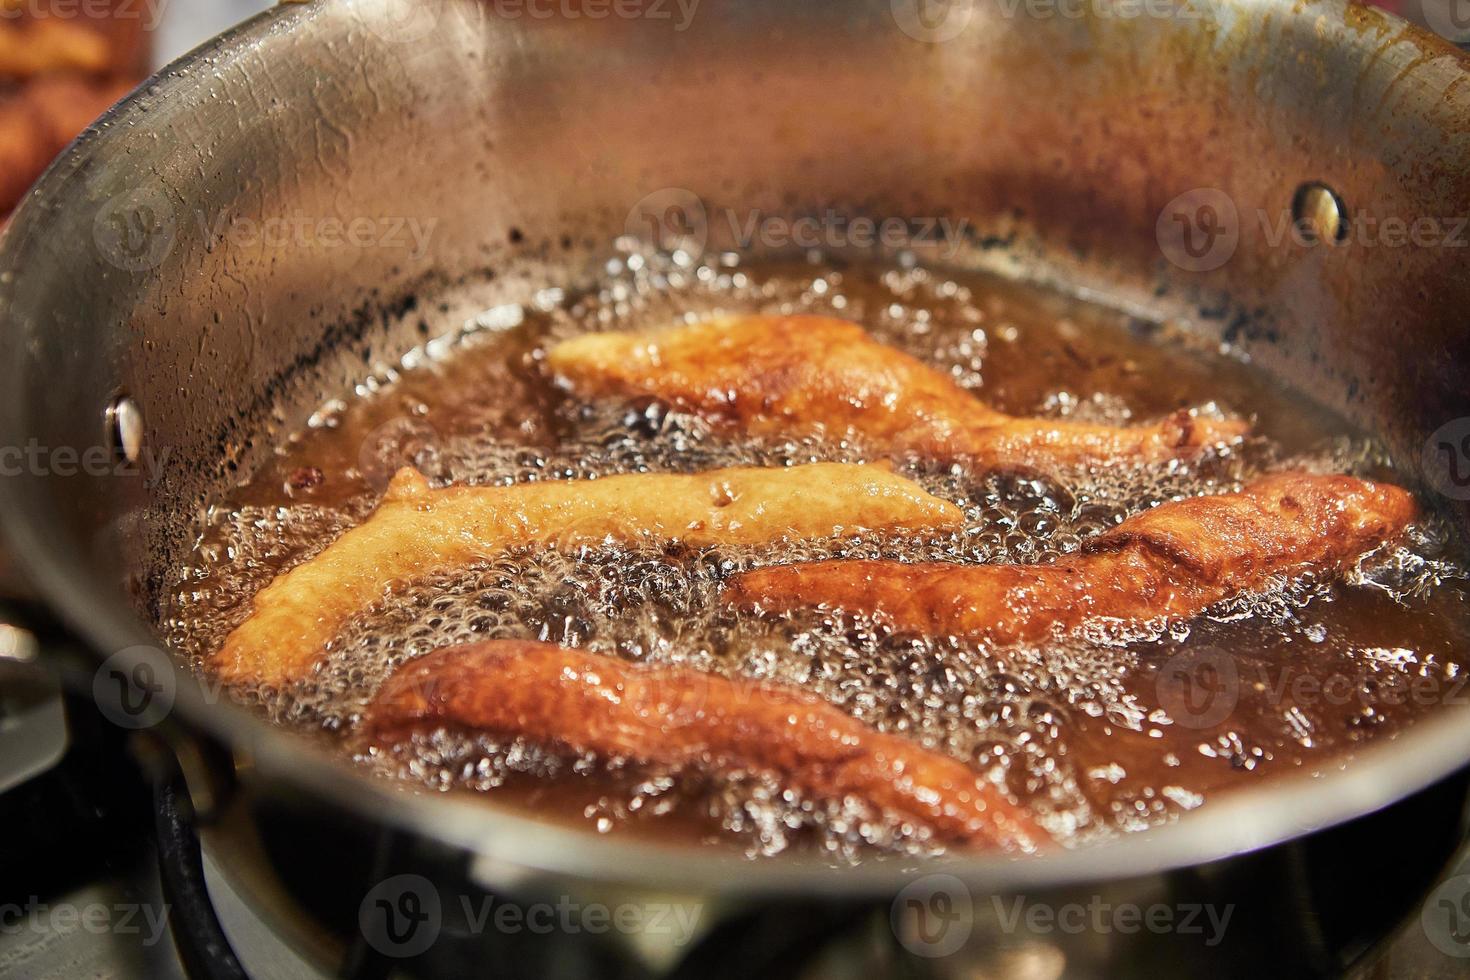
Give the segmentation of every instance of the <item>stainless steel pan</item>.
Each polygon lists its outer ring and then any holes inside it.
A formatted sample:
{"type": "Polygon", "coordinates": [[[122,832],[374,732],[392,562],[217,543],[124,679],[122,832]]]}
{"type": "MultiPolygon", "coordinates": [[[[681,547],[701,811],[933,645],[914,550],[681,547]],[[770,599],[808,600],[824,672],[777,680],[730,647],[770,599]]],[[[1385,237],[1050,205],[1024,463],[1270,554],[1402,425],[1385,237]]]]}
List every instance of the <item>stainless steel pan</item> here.
{"type": "Polygon", "coordinates": [[[919,0],[554,4],[324,0],[279,7],[168,68],[79,140],[31,195],[0,244],[0,446],[104,448],[115,465],[69,475],[42,464],[0,480],[3,533],[31,593],[101,662],[135,680],[159,679],[147,720],[181,754],[204,826],[244,828],[274,863],[310,868],[327,852],[281,854],[322,826],[347,851],[391,828],[391,864],[517,895],[604,889],[673,892],[727,911],[790,901],[885,904],[918,873],[954,873],[977,899],[973,936],[940,970],[1025,942],[1052,949],[1077,971],[1119,962],[1235,965],[1255,959],[1332,970],[1360,951],[1366,930],[1321,923],[1299,950],[1278,936],[1307,903],[1331,900],[1317,877],[1378,811],[1417,823],[1390,862],[1428,876],[1459,839],[1470,716],[1451,709],[1327,778],[1282,781],[1214,803],[1175,825],[1110,845],[1026,862],[977,855],[914,868],[890,861],[841,872],[802,860],[741,863],[714,851],[612,841],[454,799],[410,797],[365,778],[310,741],[271,727],[156,653],[149,606],[199,509],[259,462],[275,441],[369,370],[482,309],[592,279],[616,237],[648,227],[730,248],[731,227],[689,220],[694,201],[705,213],[962,217],[972,230],[959,261],[1063,287],[1243,348],[1264,369],[1383,437],[1407,472],[1456,495],[1427,439],[1470,411],[1469,252],[1444,238],[1470,207],[1470,91],[1465,57],[1443,40],[1374,10],[1333,1],[1201,0],[1059,4],[919,0]],[[1201,950],[1182,937],[1006,933],[983,895],[1058,901],[1097,893],[1254,902],[1222,947],[1201,950]],[[431,248],[349,247],[314,236],[240,241],[218,233],[220,220],[292,218],[432,227],[431,248]],[[1438,243],[1363,244],[1365,220],[1439,221],[1438,243]],[[1317,236],[1277,237],[1283,219],[1305,218],[1317,236]],[[162,459],[155,478],[126,473],[162,459]]]}

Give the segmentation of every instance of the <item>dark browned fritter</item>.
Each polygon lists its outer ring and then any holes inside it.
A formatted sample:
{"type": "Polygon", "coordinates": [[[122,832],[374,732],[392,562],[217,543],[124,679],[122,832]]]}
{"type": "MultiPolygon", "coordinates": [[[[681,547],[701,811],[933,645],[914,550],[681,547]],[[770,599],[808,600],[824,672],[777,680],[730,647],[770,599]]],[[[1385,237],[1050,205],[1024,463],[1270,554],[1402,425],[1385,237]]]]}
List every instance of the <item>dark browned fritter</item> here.
{"type": "Polygon", "coordinates": [[[1192,498],[1159,505],[1088,541],[1080,553],[1046,565],[969,565],[838,560],[764,568],[738,575],[727,585],[725,600],[740,607],[772,612],[819,606],[870,613],[900,630],[926,634],[976,637],[999,643],[1038,641],[1100,619],[1134,623],[1189,617],[1234,594],[1262,589],[1276,576],[1335,571],[1402,532],[1417,514],[1412,495],[1398,487],[1339,475],[1324,476],[1290,473],[1262,478],[1237,493],[1192,498]]]}
{"type": "Polygon", "coordinates": [[[524,737],[577,752],[655,764],[769,772],[803,794],[829,802],[855,796],[901,820],[931,828],[939,840],[963,846],[1033,850],[1049,839],[1028,814],[966,765],[903,738],[876,731],[817,698],[792,688],[753,682],[738,682],[682,667],[636,666],[620,659],[535,642],[498,641],[440,649],[397,670],[364,715],[362,732],[371,745],[388,745],[413,732],[441,728],[524,737]]]}
{"type": "Polygon", "coordinates": [[[1152,424],[1124,427],[1061,420],[1013,418],[988,407],[941,372],[873,338],[858,324],[826,316],[746,316],[717,318],[663,332],[587,334],[553,347],[547,362],[560,380],[586,397],[651,398],[674,408],[728,423],[752,435],[789,435],[820,427],[832,435],[851,434],[878,452],[967,461],[984,470],[1038,472],[1133,462],[1155,462],[1195,455],[1203,448],[1237,441],[1249,429],[1245,421],[1204,419],[1183,410],[1152,424]]]}

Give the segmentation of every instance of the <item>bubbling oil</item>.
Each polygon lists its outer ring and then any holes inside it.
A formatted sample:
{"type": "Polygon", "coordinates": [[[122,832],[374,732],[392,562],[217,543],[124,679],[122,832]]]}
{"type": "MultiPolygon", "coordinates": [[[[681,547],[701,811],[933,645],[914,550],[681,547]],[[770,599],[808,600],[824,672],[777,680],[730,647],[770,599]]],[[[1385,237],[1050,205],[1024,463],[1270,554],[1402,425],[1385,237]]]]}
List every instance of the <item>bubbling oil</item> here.
{"type": "Polygon", "coordinates": [[[1183,408],[1253,417],[1256,434],[1242,446],[1167,466],[1122,466],[1039,481],[908,460],[898,470],[965,511],[962,530],[918,539],[883,535],[755,548],[688,549],[641,542],[562,553],[529,549],[407,583],[342,629],[314,677],[285,691],[237,690],[276,723],[339,740],[367,768],[426,790],[473,792],[606,833],[675,832],[769,856],[800,847],[847,863],[877,851],[919,854],[941,850],[925,828],[897,822],[859,800],[807,800],[766,772],[684,770],[566,752],[527,741],[444,731],[422,733],[388,750],[363,750],[353,737],[364,708],[393,669],[438,647],[491,639],[539,639],[625,658],[801,687],[884,732],[897,733],[963,761],[1025,803],[1059,840],[1071,846],[1168,821],[1219,793],[1274,773],[1340,767],[1364,738],[1386,736],[1459,692],[1465,635],[1463,575],[1443,528],[1431,519],[1361,563],[1343,581],[1300,580],[1229,601],[1188,622],[1091,629],[1069,639],[1002,648],[959,638],[898,635],[858,613],[808,611],[761,619],[724,610],[717,596],[730,575],[766,564],[852,556],[967,563],[1052,561],[1135,513],[1171,498],[1232,490],[1259,473],[1286,468],[1385,476],[1383,454],[1330,416],[1282,394],[1227,350],[1205,351],[1149,325],[1033,289],[901,263],[893,268],[828,262],[752,265],[727,254],[703,264],[634,251],[612,261],[600,286],[577,296],[550,289],[527,307],[499,308],[364,381],[353,397],[327,406],[250,481],[207,515],[196,551],[168,598],[164,633],[200,666],[247,614],[255,591],[367,516],[397,466],[414,464],[434,482],[488,485],[827,460],[864,462],[863,448],[814,429],[785,440],[750,441],[654,406],[582,403],[557,390],[540,367],[549,346],[588,330],[646,329],[722,312],[813,313],[856,319],[888,343],[934,365],[1005,412],[1130,424],[1183,408]],[[1177,697],[1178,666],[1205,662],[1234,707],[1217,719],[1177,697]],[[1416,682],[1430,697],[1402,697],[1416,682]]]}

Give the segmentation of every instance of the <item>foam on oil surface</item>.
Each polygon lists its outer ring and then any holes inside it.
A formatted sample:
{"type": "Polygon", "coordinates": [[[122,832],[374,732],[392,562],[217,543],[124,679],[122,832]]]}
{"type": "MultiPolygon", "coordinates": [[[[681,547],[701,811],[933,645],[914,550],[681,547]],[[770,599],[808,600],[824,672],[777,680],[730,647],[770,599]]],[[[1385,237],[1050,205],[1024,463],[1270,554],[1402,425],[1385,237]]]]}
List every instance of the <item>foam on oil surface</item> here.
{"type": "MultiPolygon", "coordinates": [[[[1302,467],[1325,472],[1376,472],[1383,463],[1372,446],[1325,432],[1309,449],[1260,438],[1196,463],[1089,473],[1045,483],[910,462],[902,471],[966,511],[963,531],[925,540],[874,537],[767,548],[681,550],[648,544],[560,553],[527,550],[401,587],[341,632],[315,678],[287,692],[239,692],[279,723],[349,736],[362,709],[394,667],[444,645],[495,638],[535,638],[643,661],[786,683],[813,692],[880,730],[902,733],[965,761],[1030,804],[1057,836],[1071,843],[1147,826],[1198,805],[1219,780],[1279,765],[1326,765],[1384,719],[1401,721],[1400,706],[1380,706],[1386,674],[1453,679],[1458,625],[1432,641],[1406,634],[1401,646],[1358,635],[1356,608],[1380,599],[1410,615],[1448,616],[1461,600],[1442,534],[1430,522],[1405,545],[1373,557],[1344,584],[1305,582],[1223,604],[1193,623],[1103,631],[1032,647],[999,650],[959,639],[899,637],[860,616],[812,611],[767,620],[730,614],[717,600],[730,575],[760,564],[849,556],[966,562],[1048,562],[1143,508],[1180,496],[1229,490],[1264,470],[1302,467]],[[1226,649],[1240,678],[1242,708],[1217,725],[1190,729],[1161,706],[1160,678],[1173,656],[1199,648],[1226,649]],[[1348,706],[1288,703],[1267,676],[1264,709],[1253,670],[1280,662],[1279,651],[1300,648],[1341,675],[1355,698],[1348,706]]],[[[991,398],[1020,374],[988,378],[997,345],[1017,347],[1008,363],[1024,363],[1036,321],[1040,354],[1081,363],[1064,384],[1010,391],[1008,409],[1128,423],[1158,352],[1096,340],[1097,329],[924,270],[743,269],[731,256],[699,267],[636,253],[615,262],[600,290],[571,300],[550,292],[536,308],[496,313],[485,322],[518,324],[509,335],[480,329],[451,346],[411,355],[400,380],[364,385],[365,398],[324,411],[316,430],[283,451],[280,471],[293,474],[271,504],[222,505],[212,512],[164,624],[171,640],[201,662],[248,613],[248,598],[280,571],[306,559],[368,513],[387,473],[410,461],[438,483],[508,484],[640,472],[863,459],[861,447],[830,441],[819,431],[783,442],[745,443],[685,417],[653,409],[560,401],[549,388],[534,399],[496,399],[508,377],[532,374],[547,346],[588,329],[638,329],[723,311],[827,313],[852,318],[991,398]],[[431,364],[447,347],[485,389],[483,399],[461,398],[448,418],[431,364]],[[371,412],[387,398],[408,410],[385,428],[371,412]],[[1099,378],[1121,383],[1142,374],[1133,393],[1090,388],[1099,378]]],[[[848,861],[873,848],[922,853],[936,848],[921,828],[893,824],[856,801],[803,800],[761,773],[676,772],[617,760],[569,757],[551,747],[436,732],[362,761],[427,788],[499,791],[512,784],[581,783],[596,789],[579,814],[605,832],[657,815],[691,816],[702,832],[764,855],[802,843],[848,861]]],[[[1218,414],[1214,390],[1200,387],[1197,410],[1218,414]]]]}

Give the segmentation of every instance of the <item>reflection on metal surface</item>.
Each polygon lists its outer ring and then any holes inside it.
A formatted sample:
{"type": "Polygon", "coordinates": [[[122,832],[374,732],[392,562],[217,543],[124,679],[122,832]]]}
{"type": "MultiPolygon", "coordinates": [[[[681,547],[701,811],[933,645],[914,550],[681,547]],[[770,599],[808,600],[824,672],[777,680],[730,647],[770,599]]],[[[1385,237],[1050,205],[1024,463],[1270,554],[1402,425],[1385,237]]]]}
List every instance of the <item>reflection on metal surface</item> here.
{"type": "Polygon", "coordinates": [[[121,460],[131,464],[136,464],[141,455],[145,428],[141,411],[130,397],[124,395],[116,397],[106,410],[108,444],[121,460]]]}
{"type": "Polygon", "coordinates": [[[1346,206],[1332,189],[1323,184],[1314,182],[1302,185],[1294,196],[1292,204],[1293,219],[1307,243],[1340,243],[1348,237],[1349,229],[1346,206]]]}
{"type": "Polygon", "coordinates": [[[16,663],[32,663],[36,658],[39,649],[34,635],[28,631],[15,626],[0,623],[0,660],[16,663]]]}
{"type": "MultiPolygon", "coordinates": [[[[65,755],[68,739],[65,714],[58,686],[48,680],[29,678],[22,680],[0,679],[0,794],[52,768],[65,755]]],[[[0,626],[0,648],[22,631],[0,626]]]]}

